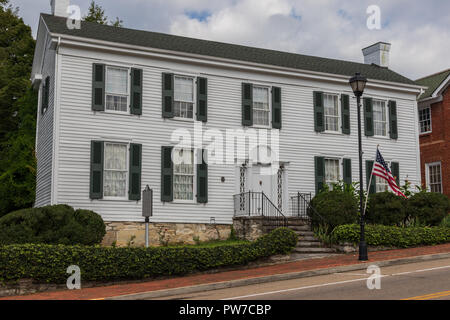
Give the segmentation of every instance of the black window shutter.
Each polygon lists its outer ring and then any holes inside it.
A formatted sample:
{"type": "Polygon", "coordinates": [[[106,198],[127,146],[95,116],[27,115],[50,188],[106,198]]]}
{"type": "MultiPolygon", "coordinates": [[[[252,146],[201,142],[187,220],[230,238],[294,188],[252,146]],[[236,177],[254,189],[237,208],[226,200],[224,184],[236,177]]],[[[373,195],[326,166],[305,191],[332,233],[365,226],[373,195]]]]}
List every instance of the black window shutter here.
{"type": "Polygon", "coordinates": [[[141,200],[141,181],[142,159],[142,144],[130,144],[129,165],[129,200],[141,200]]]}
{"type": "Polygon", "coordinates": [[[166,202],[173,201],[173,170],[172,153],[173,147],[169,147],[163,146],[161,154],[161,201],[166,202]]]}
{"type": "Polygon", "coordinates": [[[207,78],[203,78],[199,77],[198,79],[197,77],[197,121],[207,122],[207,78]]]}
{"type": "Polygon", "coordinates": [[[364,121],[365,135],[368,136],[372,136],[374,135],[374,131],[373,110],[373,102],[372,98],[365,98],[363,99],[364,109],[364,121]]]}
{"type": "Polygon", "coordinates": [[[245,126],[252,126],[253,124],[253,88],[252,84],[248,83],[242,83],[242,125],[245,126]]]}
{"type": "Polygon", "coordinates": [[[131,114],[140,115],[142,115],[142,95],[143,89],[142,91],[143,83],[143,70],[141,69],[132,68],[131,71],[131,88],[130,92],[131,96],[130,111],[131,114]]]}
{"type": "Polygon", "coordinates": [[[163,73],[162,76],[162,117],[165,118],[173,118],[174,116],[174,106],[173,108],[174,100],[174,77],[172,73],[163,73]]]}
{"type": "Polygon", "coordinates": [[[282,119],[282,113],[281,92],[281,88],[277,87],[272,87],[272,127],[276,129],[281,129],[282,119]]]}
{"type": "Polygon", "coordinates": [[[197,165],[197,202],[200,203],[207,203],[208,201],[208,166],[206,162],[204,157],[206,157],[206,150],[201,150],[200,154],[199,155],[200,157],[199,162],[197,165]]]}
{"type": "Polygon", "coordinates": [[[317,195],[322,189],[324,185],[325,179],[325,161],[324,157],[315,157],[315,191],[317,195]]]}
{"type": "Polygon", "coordinates": [[[351,159],[345,159],[344,157],[343,162],[343,177],[344,183],[349,185],[352,184],[352,172],[351,163],[351,159]]]}
{"type": "Polygon", "coordinates": [[[349,95],[342,94],[341,97],[341,107],[342,127],[342,133],[345,134],[350,134],[350,106],[349,95]]]}
{"type": "Polygon", "coordinates": [[[48,109],[49,103],[49,92],[50,82],[50,78],[51,77],[47,76],[44,82],[42,89],[42,97],[41,110],[41,114],[46,113],[44,112],[48,109]]]}
{"type": "Polygon", "coordinates": [[[376,176],[372,176],[371,183],[369,187],[369,183],[371,175],[374,162],[375,161],[366,160],[366,182],[369,193],[370,194],[376,193],[376,176]]]}
{"type": "Polygon", "coordinates": [[[91,155],[90,178],[90,199],[101,199],[103,196],[103,165],[104,149],[104,145],[103,141],[91,141],[91,155]]]}
{"type": "Polygon", "coordinates": [[[396,101],[389,101],[389,118],[390,138],[392,139],[396,139],[398,138],[398,134],[397,115],[397,106],[396,101]]]}
{"type": "Polygon", "coordinates": [[[92,92],[92,111],[104,111],[105,109],[105,64],[98,64],[94,63],[93,66],[92,92]]]}
{"type": "Polygon", "coordinates": [[[323,92],[314,91],[313,93],[314,109],[314,123],[315,131],[317,132],[321,132],[325,131],[324,116],[324,109],[323,92]]]}
{"type": "Polygon", "coordinates": [[[398,186],[400,187],[400,180],[399,163],[397,162],[391,162],[391,172],[394,177],[396,181],[398,186]]]}

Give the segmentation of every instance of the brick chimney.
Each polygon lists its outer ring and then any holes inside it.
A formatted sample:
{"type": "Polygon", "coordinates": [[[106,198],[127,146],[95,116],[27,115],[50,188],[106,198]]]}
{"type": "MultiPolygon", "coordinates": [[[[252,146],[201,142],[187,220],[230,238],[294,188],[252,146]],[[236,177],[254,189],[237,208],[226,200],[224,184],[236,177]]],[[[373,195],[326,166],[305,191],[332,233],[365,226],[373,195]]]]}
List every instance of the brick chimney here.
{"type": "Polygon", "coordinates": [[[51,9],[52,15],[57,16],[64,17],[68,17],[67,8],[68,8],[70,4],[70,0],[50,0],[51,9]]]}
{"type": "Polygon", "coordinates": [[[383,42],[379,42],[363,49],[362,50],[364,57],[364,64],[374,64],[379,66],[389,68],[389,55],[391,44],[383,42]]]}

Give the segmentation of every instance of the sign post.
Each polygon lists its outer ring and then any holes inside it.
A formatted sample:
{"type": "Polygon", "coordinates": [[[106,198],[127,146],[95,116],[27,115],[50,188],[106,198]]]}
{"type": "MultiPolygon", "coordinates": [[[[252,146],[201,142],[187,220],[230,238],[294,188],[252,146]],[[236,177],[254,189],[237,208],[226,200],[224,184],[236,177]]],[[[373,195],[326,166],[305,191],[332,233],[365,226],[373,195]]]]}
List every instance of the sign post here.
{"type": "Polygon", "coordinates": [[[142,214],[144,218],[145,216],[145,246],[148,247],[149,245],[149,219],[153,214],[153,190],[149,188],[148,184],[144,190],[143,189],[142,202],[142,214]]]}

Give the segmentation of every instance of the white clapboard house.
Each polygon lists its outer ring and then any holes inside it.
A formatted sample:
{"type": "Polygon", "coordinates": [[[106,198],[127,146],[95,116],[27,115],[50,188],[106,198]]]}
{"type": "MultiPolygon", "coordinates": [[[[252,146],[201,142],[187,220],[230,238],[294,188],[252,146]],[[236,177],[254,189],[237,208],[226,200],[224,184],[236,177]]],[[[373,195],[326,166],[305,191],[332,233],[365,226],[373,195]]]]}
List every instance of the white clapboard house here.
{"type": "MultiPolygon", "coordinates": [[[[291,199],[299,192],[314,195],[321,186],[341,180],[346,182],[359,181],[356,100],[348,83],[350,77],[359,72],[369,79],[363,97],[362,125],[364,157],[364,183],[378,145],[396,177],[403,183],[406,178],[413,184],[420,184],[420,163],[418,138],[417,97],[421,87],[388,68],[390,44],[378,43],[363,50],[365,64],[297,54],[83,22],[76,29],[66,17],[67,1],[54,0],[52,4],[53,15],[41,13],[32,73],[33,86],[39,91],[37,130],[37,185],[35,206],[62,204],[93,210],[101,215],[105,221],[119,229],[142,224],[142,191],[146,185],[153,189],[154,209],[151,223],[169,226],[182,224],[184,229],[200,228],[211,223],[229,227],[235,214],[243,213],[250,205],[241,194],[251,192],[262,194],[273,207],[287,217],[297,212],[291,199]],[[247,141],[244,157],[226,144],[228,134],[247,141]],[[200,130],[200,140],[181,148],[178,137],[180,132],[194,139],[200,130]],[[268,143],[252,144],[250,137],[255,134],[260,139],[266,135],[268,143]],[[207,147],[208,138],[215,137],[216,149],[213,154],[207,147]],[[182,163],[174,163],[173,154],[187,160],[182,163]],[[201,158],[199,150],[207,150],[208,157],[201,158]]],[[[383,181],[374,179],[371,191],[382,191],[387,188],[383,181]]]]}

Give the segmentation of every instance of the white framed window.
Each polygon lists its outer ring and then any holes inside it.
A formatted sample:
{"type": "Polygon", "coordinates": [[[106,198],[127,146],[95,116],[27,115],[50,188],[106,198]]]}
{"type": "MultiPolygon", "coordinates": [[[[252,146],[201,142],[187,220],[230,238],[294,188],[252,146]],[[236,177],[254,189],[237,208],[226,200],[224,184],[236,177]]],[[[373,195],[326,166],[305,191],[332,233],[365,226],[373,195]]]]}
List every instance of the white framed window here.
{"type": "Polygon", "coordinates": [[[338,95],[334,94],[328,94],[324,93],[323,96],[324,103],[325,125],[325,131],[329,131],[338,132],[340,131],[339,121],[340,117],[339,114],[339,110],[338,95]]]}
{"type": "Polygon", "coordinates": [[[388,129],[388,116],[387,105],[386,101],[380,100],[373,100],[373,109],[374,131],[374,135],[376,136],[387,137],[388,129]]]}
{"type": "Polygon", "coordinates": [[[174,76],[174,117],[188,119],[194,119],[194,78],[187,76],[174,76]]]}
{"type": "Polygon", "coordinates": [[[103,193],[104,198],[125,199],[127,198],[128,182],[128,144],[122,143],[105,142],[104,147],[104,170],[103,193]]]}
{"type": "Polygon", "coordinates": [[[427,189],[432,192],[441,193],[443,192],[442,183],[442,179],[441,162],[434,162],[436,163],[432,163],[426,164],[426,177],[427,189]]]}
{"type": "Polygon", "coordinates": [[[105,110],[109,111],[122,112],[128,112],[129,100],[129,68],[106,66],[106,74],[105,93],[106,97],[105,102],[105,110]]]}
{"type": "Polygon", "coordinates": [[[194,150],[190,149],[176,148],[173,152],[174,169],[173,174],[174,174],[173,187],[173,193],[175,201],[186,201],[190,202],[194,201],[195,179],[195,173],[194,150]]]}
{"type": "Polygon", "coordinates": [[[341,179],[340,166],[340,159],[334,158],[326,158],[324,159],[325,163],[325,182],[330,188],[331,189],[333,185],[333,183],[337,183],[341,179]]]}
{"type": "Polygon", "coordinates": [[[253,85],[253,125],[260,126],[266,126],[266,127],[270,125],[270,111],[269,88],[267,87],[253,85]]]}
{"type": "Polygon", "coordinates": [[[432,131],[431,122],[431,110],[430,106],[426,106],[428,107],[419,108],[418,112],[419,114],[419,129],[421,134],[426,133],[428,133],[432,131]]]}

